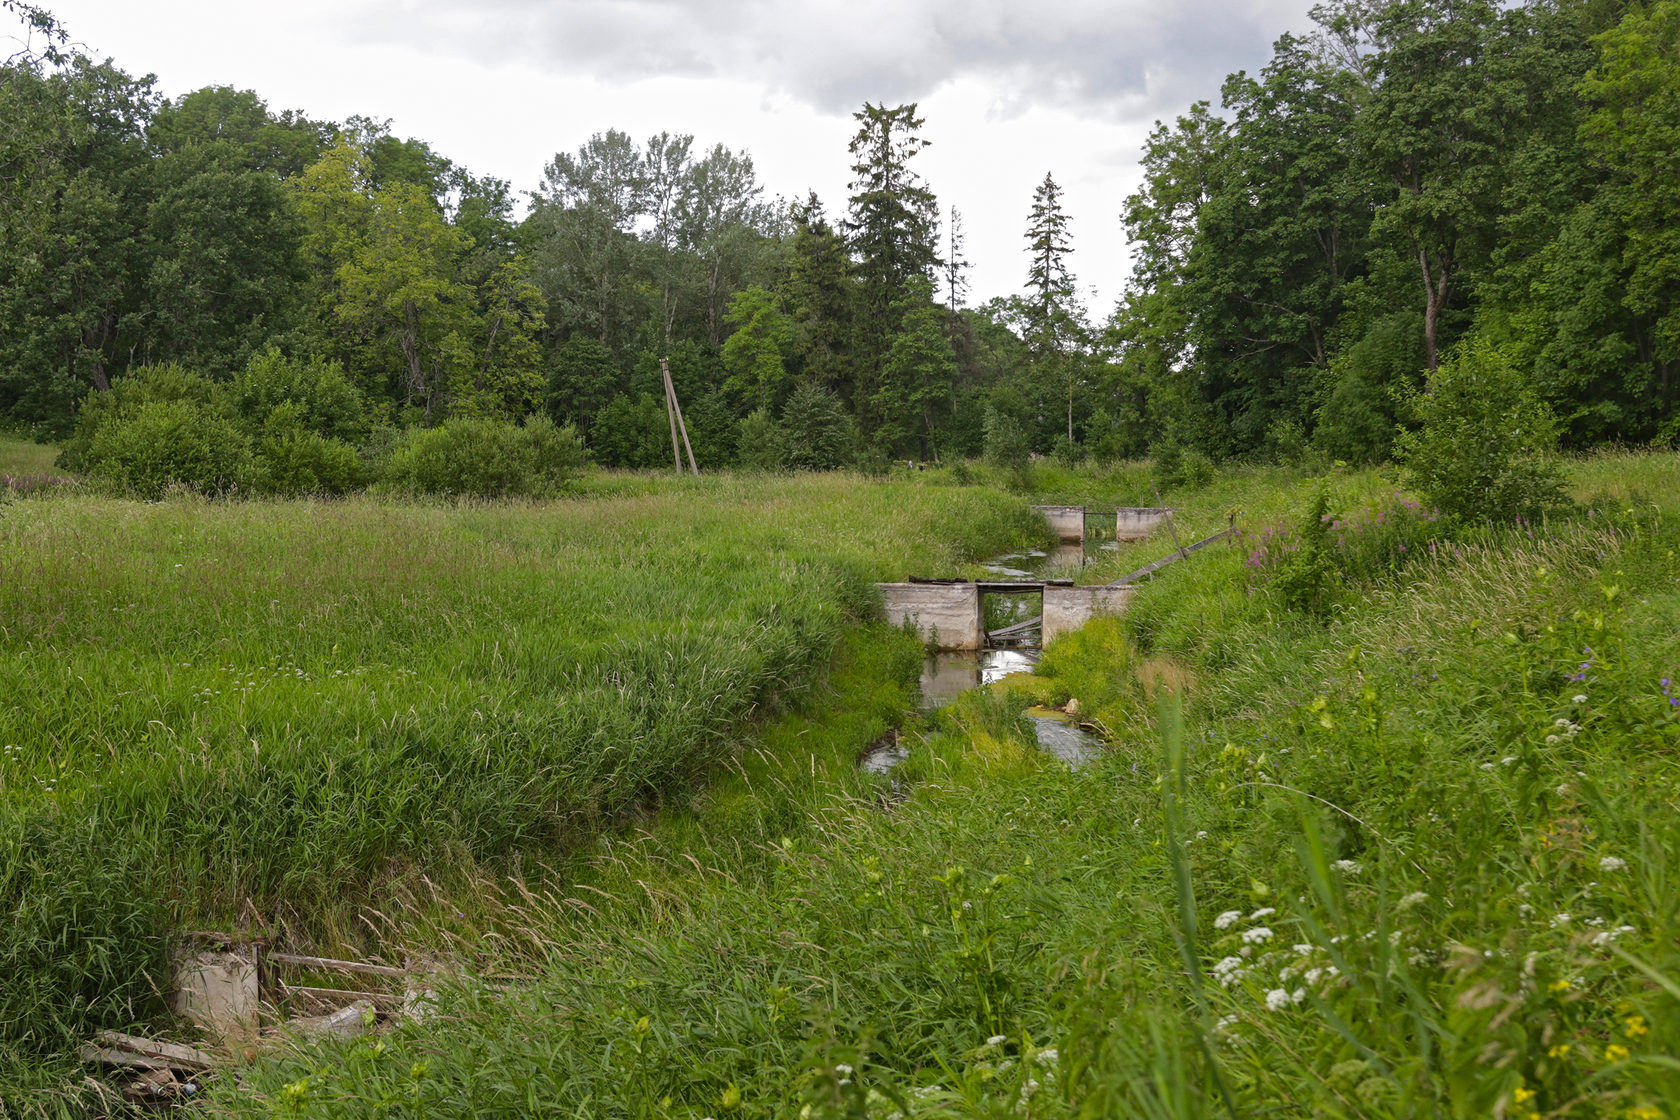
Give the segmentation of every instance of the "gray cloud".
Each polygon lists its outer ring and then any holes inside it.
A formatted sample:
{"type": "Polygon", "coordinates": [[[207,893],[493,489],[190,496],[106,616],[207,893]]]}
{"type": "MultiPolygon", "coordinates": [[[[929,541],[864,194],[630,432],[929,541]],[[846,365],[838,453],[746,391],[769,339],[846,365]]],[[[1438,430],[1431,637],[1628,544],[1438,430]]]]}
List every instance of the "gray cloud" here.
{"type": "Polygon", "coordinates": [[[1137,119],[1175,110],[1196,97],[1214,98],[1227,71],[1260,64],[1276,34],[1303,21],[1301,0],[1268,0],[1237,6],[1210,0],[1030,3],[1003,0],[814,0],[796,5],[766,0],[387,0],[352,17],[361,41],[398,43],[490,64],[509,61],[612,81],[668,76],[742,79],[829,113],[848,113],[864,101],[916,101],[956,78],[978,78],[995,92],[994,111],[1007,114],[1032,105],[1070,108],[1114,120],[1137,119]]]}

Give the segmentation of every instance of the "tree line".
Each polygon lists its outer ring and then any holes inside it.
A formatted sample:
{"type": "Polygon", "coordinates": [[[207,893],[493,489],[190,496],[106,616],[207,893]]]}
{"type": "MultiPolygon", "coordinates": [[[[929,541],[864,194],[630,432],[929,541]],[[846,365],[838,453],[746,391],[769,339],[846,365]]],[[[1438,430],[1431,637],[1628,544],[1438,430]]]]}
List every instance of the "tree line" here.
{"type": "MultiPolygon", "coordinates": [[[[336,460],[313,473],[348,479],[341,444],[375,454],[403,431],[470,421],[518,424],[535,415],[572,429],[607,466],[660,466],[670,455],[658,359],[667,357],[697,453],[706,465],[831,466],[868,458],[977,452],[990,393],[1019,374],[1026,346],[995,314],[966,307],[959,215],[945,215],[915,166],[923,123],[914,106],[864,105],[851,146],[852,194],[834,218],[814,194],[797,202],[768,198],[748,154],[665,132],[640,140],[610,129],[551,159],[523,214],[507,181],[474,175],[430,147],[366,116],[335,123],[272,108],[254,91],[217,86],[166,99],[154,81],[69,49],[61,32],[47,49],[19,52],[0,69],[0,347],[0,423],[70,443],[72,462],[98,465],[97,428],[166,403],[175,411],[123,445],[241,427],[255,455],[287,433],[335,441],[336,460]]],[[[8,9],[58,31],[49,12],[8,0],[8,9]]]]}
{"type": "Polygon", "coordinates": [[[1132,284],[1107,328],[1121,369],[1119,385],[1161,442],[1223,455],[1290,455],[1305,447],[1347,460],[1380,460],[1418,420],[1414,405],[1434,371],[1469,346],[1509,364],[1522,375],[1521,388],[1548,408],[1566,445],[1675,440],[1680,434],[1680,302],[1680,183],[1672,159],[1680,139],[1680,3],[1548,0],[1512,5],[1470,0],[1334,0],[1313,9],[1314,34],[1282,37],[1259,75],[1234,74],[1223,83],[1221,116],[1205,102],[1151,134],[1144,155],[1145,183],[1125,204],[1124,222],[1138,249],[1132,284]]]}
{"type": "MultiPolygon", "coordinates": [[[[1680,138],[1680,0],[1644,5],[1601,0],[1337,0],[1314,9],[1315,33],[1278,39],[1267,67],[1225,80],[1221,113],[1204,101],[1148,138],[1144,183],[1120,214],[1136,251],[1128,289],[1104,322],[1082,303],[1071,268],[1072,232],[1058,183],[1047,173],[1026,210],[1021,293],[970,307],[960,213],[941,205],[915,160],[926,144],[916,105],[864,105],[854,116],[850,194],[832,215],[815,193],[796,201],[767,197],[748,154],[665,132],[639,140],[610,129],[551,159],[522,213],[510,183],[473,173],[379,120],[318,121],[225,86],[164,99],[153,82],[72,51],[49,12],[4,0],[45,38],[0,68],[0,421],[92,450],[96,428],[128,413],[98,399],[131,377],[128,411],[175,401],[174,429],[193,420],[180,399],[244,430],[252,450],[333,440],[371,462],[411,430],[547,419],[609,466],[662,466],[671,454],[658,359],[666,357],[702,465],[825,467],[875,458],[1029,454],[1382,458],[1416,419],[1411,405],[1429,373],[1468,339],[1496,348],[1558,419],[1568,443],[1675,438],[1680,252],[1672,155],[1680,138]],[[305,402],[311,393],[350,403],[328,424],[305,402]]],[[[293,463],[267,475],[313,477],[293,463]]]]}

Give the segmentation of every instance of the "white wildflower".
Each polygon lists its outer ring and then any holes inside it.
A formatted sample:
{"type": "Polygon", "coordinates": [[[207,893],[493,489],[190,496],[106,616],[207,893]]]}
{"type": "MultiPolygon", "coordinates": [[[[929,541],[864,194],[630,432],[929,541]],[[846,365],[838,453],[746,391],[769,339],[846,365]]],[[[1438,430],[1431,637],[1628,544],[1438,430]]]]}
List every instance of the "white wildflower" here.
{"type": "Polygon", "coordinates": [[[1046,1048],[1039,1051],[1036,1056],[1036,1060],[1042,1065],[1049,1066],[1053,1065],[1058,1061],[1059,1055],[1059,1051],[1055,1048],[1046,1048]]]}
{"type": "Polygon", "coordinates": [[[1300,956],[1306,956],[1311,955],[1316,949],[1315,945],[1302,943],[1303,944],[1296,944],[1292,946],[1294,952],[1300,956]]]}
{"type": "Polygon", "coordinates": [[[1626,861],[1620,858],[1612,856],[1605,856],[1599,860],[1599,868],[1603,871],[1607,871],[1612,872],[1624,870],[1627,866],[1626,861]]]}
{"type": "Polygon", "coordinates": [[[1333,862],[1331,865],[1334,870],[1349,875],[1357,874],[1363,869],[1357,861],[1349,859],[1342,859],[1333,862]]]}
{"type": "Polygon", "coordinates": [[[1576,704],[1582,704],[1588,702],[1588,696],[1584,694],[1577,694],[1572,697],[1572,702],[1576,704]]]}
{"type": "Polygon", "coordinates": [[[1480,768],[1486,771],[1491,771],[1495,769],[1494,763],[1490,762],[1482,763],[1480,768]]]}
{"type": "Polygon", "coordinates": [[[1215,1025],[1215,1030],[1222,1034],[1229,1034],[1232,1027],[1236,1025],[1239,1021],[1238,1015],[1228,1015],[1219,1019],[1215,1025]]]}
{"type": "Polygon", "coordinates": [[[1559,718],[1554,721],[1554,727],[1561,729],[1566,729],[1572,726],[1569,720],[1565,718],[1559,718]]]}
{"type": "Polygon", "coordinates": [[[1507,756],[1501,759],[1501,764],[1508,766],[1518,762],[1518,756],[1507,756]]]}
{"type": "Polygon", "coordinates": [[[1213,965],[1211,971],[1217,977],[1223,979],[1230,975],[1241,971],[1243,963],[1241,958],[1234,956],[1227,956],[1213,965]]]}
{"type": "Polygon", "coordinates": [[[1412,908],[1425,902],[1429,897],[1427,893],[1422,891],[1416,891],[1408,894],[1398,901],[1398,909],[1405,910],[1412,908]]]}
{"type": "Polygon", "coordinates": [[[986,1045],[995,1047],[1003,1044],[1006,1040],[1006,1036],[1000,1035],[990,1036],[986,1041],[986,1045]]]}
{"type": "Polygon", "coordinates": [[[1558,744],[1562,741],[1560,736],[1556,734],[1548,734],[1545,739],[1545,742],[1550,745],[1558,744]]]}
{"type": "Polygon", "coordinates": [[[1289,992],[1280,988],[1270,990],[1266,993],[1265,1002],[1268,1010],[1279,1011],[1289,1006],[1291,999],[1289,992]]]}
{"type": "Polygon", "coordinates": [[[1306,997],[1306,992],[1305,988],[1296,988],[1290,995],[1291,1003],[1300,1004],[1306,997]]]}
{"type": "Polygon", "coordinates": [[[1319,968],[1313,968],[1306,971],[1303,978],[1310,984],[1316,984],[1324,974],[1324,970],[1319,968]]]}
{"type": "Polygon", "coordinates": [[[1218,930],[1225,930],[1243,918],[1242,912],[1231,910],[1222,913],[1214,919],[1214,927],[1218,930]]]}
{"type": "Polygon", "coordinates": [[[849,1076],[855,1071],[850,1064],[842,1062],[835,1065],[835,1071],[843,1076],[849,1076]]]}
{"type": "Polygon", "coordinates": [[[1271,939],[1273,934],[1269,927],[1259,926],[1244,931],[1241,935],[1241,939],[1246,943],[1253,944],[1261,944],[1271,939]]]}
{"type": "Polygon", "coordinates": [[[1550,925],[1554,928],[1561,928],[1567,925],[1571,922],[1571,915],[1567,912],[1560,911],[1550,919],[1550,925]]]}
{"type": "Polygon", "coordinates": [[[1263,907],[1252,912],[1249,916],[1249,920],[1258,920],[1276,913],[1275,908],[1269,907],[1263,907]]]}

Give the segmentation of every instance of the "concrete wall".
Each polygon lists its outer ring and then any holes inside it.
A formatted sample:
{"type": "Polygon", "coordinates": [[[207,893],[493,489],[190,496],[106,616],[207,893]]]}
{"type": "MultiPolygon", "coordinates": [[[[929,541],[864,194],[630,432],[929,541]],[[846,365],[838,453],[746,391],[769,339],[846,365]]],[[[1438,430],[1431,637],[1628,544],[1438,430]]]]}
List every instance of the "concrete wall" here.
{"type": "Polygon", "coordinates": [[[1043,592],[1042,641],[1046,644],[1056,637],[1082,626],[1097,614],[1117,614],[1122,613],[1135,589],[1128,587],[1092,586],[1058,587],[1046,586],[1043,592]]]}
{"type": "Polygon", "coordinates": [[[885,616],[889,623],[900,626],[909,618],[925,640],[937,633],[937,648],[951,650],[977,650],[983,647],[985,637],[979,588],[972,583],[950,584],[885,583],[878,585],[883,593],[885,616]]]}
{"type": "Polygon", "coordinates": [[[1034,506],[1033,508],[1043,513],[1050,526],[1063,542],[1083,542],[1085,533],[1084,525],[1085,513],[1085,506],[1034,506]]]}
{"type": "Polygon", "coordinates": [[[1161,525],[1172,510],[1168,508],[1123,507],[1116,510],[1116,540],[1123,542],[1147,539],[1161,525]]]}

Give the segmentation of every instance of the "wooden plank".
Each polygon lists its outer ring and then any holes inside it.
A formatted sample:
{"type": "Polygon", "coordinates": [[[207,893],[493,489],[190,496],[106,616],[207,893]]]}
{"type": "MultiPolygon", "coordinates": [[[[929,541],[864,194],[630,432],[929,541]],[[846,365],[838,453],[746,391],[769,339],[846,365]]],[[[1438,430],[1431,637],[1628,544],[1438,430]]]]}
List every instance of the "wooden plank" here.
{"type": "Polygon", "coordinates": [[[987,638],[1002,638],[1016,636],[1041,627],[1042,623],[1042,615],[997,630],[988,632],[987,638]]]}
{"type": "Polygon", "coordinates": [[[107,1030],[96,1032],[95,1039],[106,1046],[131,1052],[135,1054],[165,1062],[172,1068],[191,1070],[207,1070],[213,1068],[215,1063],[209,1055],[193,1047],[154,1040],[107,1030]]]}
{"type": "Polygon", "coordinates": [[[277,952],[270,952],[264,955],[269,962],[325,970],[400,978],[410,975],[407,970],[357,961],[349,961],[277,952]]]}
{"type": "Polygon", "coordinates": [[[982,593],[1012,593],[1021,594],[1042,592],[1044,583],[1040,581],[1029,582],[977,581],[976,585],[982,593]]]}
{"type": "Polygon", "coordinates": [[[1161,559],[1115,580],[1106,586],[1113,587],[1122,586],[1152,575],[1179,560],[1210,545],[1234,536],[1236,532],[1234,526],[1188,546],[1182,547],[1179,552],[1161,559]]]}

